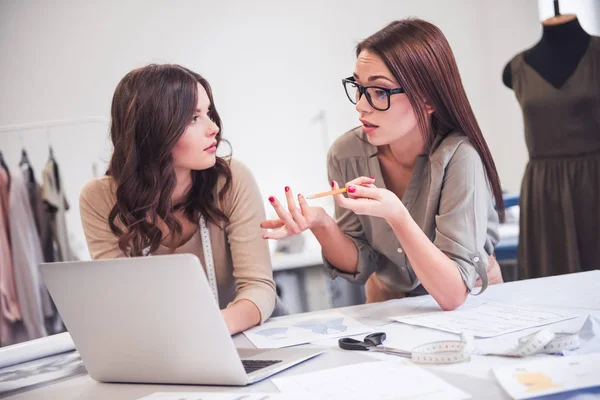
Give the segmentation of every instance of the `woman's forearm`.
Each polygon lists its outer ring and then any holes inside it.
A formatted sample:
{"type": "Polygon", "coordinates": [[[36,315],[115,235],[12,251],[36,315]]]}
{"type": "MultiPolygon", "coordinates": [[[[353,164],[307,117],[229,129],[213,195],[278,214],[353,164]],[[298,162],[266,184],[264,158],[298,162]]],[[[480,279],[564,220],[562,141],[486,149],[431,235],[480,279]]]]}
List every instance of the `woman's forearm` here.
{"type": "Polygon", "coordinates": [[[452,310],[464,303],[467,295],[467,290],[456,264],[440,250],[436,246],[424,233],[410,215],[407,213],[399,217],[392,218],[387,221],[399,240],[406,254],[415,273],[424,287],[438,303],[443,310],[452,310]]]}
{"type": "Polygon", "coordinates": [[[311,230],[319,242],[322,248],[323,254],[327,261],[341,271],[349,273],[357,273],[358,253],[357,248],[353,241],[342,231],[334,220],[328,215],[322,224],[311,229],[311,230]]]}
{"type": "Polygon", "coordinates": [[[257,306],[250,300],[243,299],[220,311],[225,321],[231,335],[233,335],[246,330],[259,324],[261,320],[261,315],[257,306]]]}

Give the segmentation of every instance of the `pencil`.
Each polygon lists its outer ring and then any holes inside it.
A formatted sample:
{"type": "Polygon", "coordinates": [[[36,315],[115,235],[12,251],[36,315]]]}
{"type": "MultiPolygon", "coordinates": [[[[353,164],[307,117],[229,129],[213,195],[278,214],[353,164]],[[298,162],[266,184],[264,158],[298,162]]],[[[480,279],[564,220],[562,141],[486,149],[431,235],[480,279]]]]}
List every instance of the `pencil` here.
{"type": "Polygon", "coordinates": [[[345,193],[347,192],[347,191],[346,187],[342,188],[325,192],[323,192],[306,196],[306,199],[312,199],[333,195],[345,193]]]}

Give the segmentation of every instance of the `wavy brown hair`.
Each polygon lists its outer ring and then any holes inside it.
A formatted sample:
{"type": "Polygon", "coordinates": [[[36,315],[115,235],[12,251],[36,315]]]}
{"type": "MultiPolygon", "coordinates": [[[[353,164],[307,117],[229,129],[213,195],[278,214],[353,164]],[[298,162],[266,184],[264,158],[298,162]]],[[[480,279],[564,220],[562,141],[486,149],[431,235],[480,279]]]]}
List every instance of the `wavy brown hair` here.
{"type": "Polygon", "coordinates": [[[466,135],[479,154],[485,167],[487,178],[491,185],[500,219],[504,221],[504,206],[499,178],[494,161],[468,100],[451,47],[441,30],[431,23],[418,19],[406,19],[393,22],[358,44],[356,51],[357,57],[364,50],[378,55],[383,61],[405,92],[416,113],[420,129],[424,136],[426,149],[432,153],[434,140],[438,135],[445,135],[455,130],[466,135]],[[430,119],[426,117],[426,103],[434,109],[430,119]]]}
{"type": "Polygon", "coordinates": [[[228,159],[218,157],[215,165],[209,169],[192,172],[192,185],[182,204],[173,205],[171,198],[176,185],[176,179],[173,166],[172,150],[192,119],[197,105],[197,84],[201,84],[207,92],[210,102],[209,116],[220,129],[215,138],[219,144],[222,140],[222,123],[215,106],[210,85],[203,77],[179,65],[157,65],[153,64],[129,72],[118,84],[112,99],[110,136],[114,149],[106,175],[112,177],[116,184],[116,203],[110,212],[108,220],[111,231],[118,237],[118,245],[127,254],[134,256],[144,255],[144,248],[154,252],[162,242],[163,235],[158,225],[159,220],[163,221],[174,239],[171,243],[173,252],[181,239],[182,227],[174,216],[174,211],[183,209],[185,217],[196,224],[201,216],[214,223],[227,221],[227,217],[218,206],[231,186],[231,174],[228,159]],[[225,185],[216,193],[217,182],[220,176],[225,176],[225,185]]]}

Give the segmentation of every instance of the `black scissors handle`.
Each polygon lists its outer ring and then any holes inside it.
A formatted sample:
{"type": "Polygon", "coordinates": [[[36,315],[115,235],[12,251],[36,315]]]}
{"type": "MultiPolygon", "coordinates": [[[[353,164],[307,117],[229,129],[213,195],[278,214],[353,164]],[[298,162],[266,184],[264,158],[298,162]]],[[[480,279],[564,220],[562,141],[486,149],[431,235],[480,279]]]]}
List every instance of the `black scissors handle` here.
{"type": "Polygon", "coordinates": [[[386,338],[386,334],[383,332],[378,332],[371,334],[367,335],[362,341],[350,338],[343,338],[339,339],[338,343],[340,348],[347,350],[367,351],[371,349],[381,345],[386,338]]]}
{"type": "Polygon", "coordinates": [[[386,340],[386,336],[385,332],[378,332],[367,335],[363,340],[363,342],[370,344],[375,347],[384,344],[382,343],[386,340]]]}
{"type": "Polygon", "coordinates": [[[341,338],[338,342],[340,348],[341,348],[345,350],[349,350],[368,351],[371,345],[367,345],[364,341],[360,341],[355,339],[349,338],[341,338]]]}

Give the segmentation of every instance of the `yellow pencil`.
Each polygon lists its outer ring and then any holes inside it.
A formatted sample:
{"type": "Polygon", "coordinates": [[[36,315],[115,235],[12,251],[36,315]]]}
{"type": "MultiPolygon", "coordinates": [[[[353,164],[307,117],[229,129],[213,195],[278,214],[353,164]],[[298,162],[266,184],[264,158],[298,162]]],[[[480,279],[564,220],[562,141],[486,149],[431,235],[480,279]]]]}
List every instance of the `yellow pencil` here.
{"type": "Polygon", "coordinates": [[[347,192],[347,191],[346,187],[342,188],[325,192],[323,192],[306,196],[306,199],[312,199],[333,195],[345,193],[347,192]]]}

